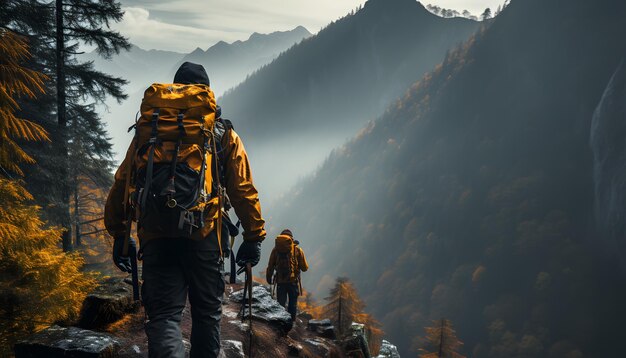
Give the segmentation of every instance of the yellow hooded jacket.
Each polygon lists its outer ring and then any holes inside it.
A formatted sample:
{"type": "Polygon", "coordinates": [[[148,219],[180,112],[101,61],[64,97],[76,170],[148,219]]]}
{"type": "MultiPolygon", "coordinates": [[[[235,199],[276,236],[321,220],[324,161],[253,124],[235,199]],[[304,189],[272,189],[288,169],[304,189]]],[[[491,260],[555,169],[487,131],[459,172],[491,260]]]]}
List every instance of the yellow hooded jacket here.
{"type": "MultiPolygon", "coordinates": [[[[249,160],[240,137],[232,129],[226,131],[222,139],[222,147],[225,152],[224,156],[225,160],[223,164],[225,181],[224,186],[237,216],[241,221],[244,241],[261,241],[265,239],[266,233],[257,191],[253,183],[249,160]]],[[[134,151],[134,140],[128,150],[125,158],[115,174],[114,183],[109,193],[105,207],[104,221],[107,230],[113,238],[122,237],[126,234],[126,221],[124,203],[126,178],[134,151]]],[[[215,228],[218,215],[217,200],[213,200],[213,207],[209,208],[208,215],[205,216],[205,227],[199,231],[198,238],[204,238],[215,228]]],[[[143,243],[148,240],[156,238],[147,233],[142,233],[140,229],[138,233],[139,240],[143,243]]]]}

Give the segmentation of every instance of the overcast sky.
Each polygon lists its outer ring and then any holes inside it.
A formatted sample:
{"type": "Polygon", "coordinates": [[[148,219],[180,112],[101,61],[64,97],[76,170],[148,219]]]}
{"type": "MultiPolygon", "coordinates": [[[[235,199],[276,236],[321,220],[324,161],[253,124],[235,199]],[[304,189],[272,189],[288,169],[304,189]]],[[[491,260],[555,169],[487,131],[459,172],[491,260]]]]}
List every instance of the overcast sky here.
{"type": "MultiPolygon", "coordinates": [[[[365,0],[188,0],[120,0],[126,12],[123,22],[114,25],[135,44],[145,49],[158,49],[182,52],[190,52],[197,47],[205,49],[221,40],[229,42],[246,39],[254,32],[264,33],[289,30],[299,25],[305,26],[310,32],[315,33],[332,21],[344,15],[365,2],[365,0]]],[[[423,2],[461,11],[466,9],[478,16],[487,7],[495,8],[505,0],[431,0],[423,2]]]]}

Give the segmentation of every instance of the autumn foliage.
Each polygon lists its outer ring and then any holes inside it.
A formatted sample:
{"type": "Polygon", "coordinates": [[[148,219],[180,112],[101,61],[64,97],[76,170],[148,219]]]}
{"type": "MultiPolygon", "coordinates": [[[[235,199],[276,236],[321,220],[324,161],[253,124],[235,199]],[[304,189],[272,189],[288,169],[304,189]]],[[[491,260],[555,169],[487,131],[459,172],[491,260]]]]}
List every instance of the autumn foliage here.
{"type": "Polygon", "coordinates": [[[328,297],[326,297],[326,304],[320,308],[321,313],[321,317],[331,319],[336,329],[339,337],[350,334],[350,327],[353,322],[364,324],[366,328],[366,333],[371,353],[377,353],[380,348],[383,335],[382,325],[369,314],[364,312],[365,305],[361,299],[352,283],[347,278],[341,277],[336,280],[335,285],[330,291],[328,297]]]}
{"type": "Polygon", "coordinates": [[[33,198],[23,186],[24,182],[11,178],[10,172],[21,176],[20,163],[32,163],[33,159],[19,146],[18,141],[48,140],[48,135],[41,127],[17,116],[19,96],[34,97],[36,93],[43,91],[44,74],[22,67],[21,63],[29,56],[27,44],[24,39],[9,31],[0,28],[0,214],[0,356],[9,355],[16,340],[46,327],[55,322],[74,319],[86,294],[95,284],[94,276],[80,272],[84,260],[77,254],[64,254],[60,248],[61,230],[47,225],[40,217],[40,208],[29,203],[33,198]]]}
{"type": "Polygon", "coordinates": [[[24,96],[32,98],[38,93],[43,92],[43,81],[47,78],[42,74],[22,66],[21,62],[29,58],[29,53],[26,40],[10,31],[0,28],[0,167],[5,171],[10,171],[22,175],[19,163],[34,163],[33,159],[18,145],[17,140],[48,140],[48,135],[42,127],[34,123],[18,117],[16,113],[20,108],[17,99],[24,96]]]}
{"type": "Polygon", "coordinates": [[[433,327],[425,327],[426,333],[426,348],[421,350],[420,358],[466,358],[466,357],[456,352],[464,345],[457,337],[450,320],[442,319],[437,321],[433,321],[433,327]]]}

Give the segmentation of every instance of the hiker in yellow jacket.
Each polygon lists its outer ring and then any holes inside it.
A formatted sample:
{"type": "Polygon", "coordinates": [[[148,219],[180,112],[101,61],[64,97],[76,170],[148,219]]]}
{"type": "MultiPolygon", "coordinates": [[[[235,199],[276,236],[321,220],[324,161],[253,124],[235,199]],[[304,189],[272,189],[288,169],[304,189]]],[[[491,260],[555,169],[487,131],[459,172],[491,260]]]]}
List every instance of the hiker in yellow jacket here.
{"type": "Polygon", "coordinates": [[[284,229],[275,241],[275,246],[270,255],[268,266],[266,273],[266,279],[270,285],[274,283],[277,285],[277,300],[291,315],[293,320],[295,321],[297,310],[297,298],[301,292],[300,273],[308,271],[308,265],[303,250],[298,246],[298,242],[294,240],[292,232],[288,229],[284,229]]]}
{"type": "MultiPolygon", "coordinates": [[[[187,111],[179,110],[177,129],[181,136],[174,152],[178,153],[178,147],[183,148],[177,156],[181,162],[185,159],[185,144],[192,139],[193,132],[199,125],[182,127],[195,118],[193,112],[204,111],[216,119],[211,135],[213,145],[221,146],[219,162],[213,161],[204,165],[203,159],[184,163],[184,173],[197,178],[198,186],[184,186],[186,178],[179,173],[180,163],[154,165],[154,174],[150,175],[151,184],[144,183],[150,194],[142,197],[140,190],[133,200],[140,196],[146,202],[150,203],[162,212],[170,209],[154,204],[163,191],[158,186],[162,177],[173,182],[176,174],[176,195],[196,195],[192,188],[204,185],[203,198],[207,188],[221,194],[210,197],[201,211],[183,211],[177,226],[166,225],[157,215],[151,219],[140,213],[138,233],[143,258],[141,295],[147,318],[145,326],[150,358],[167,357],[184,358],[185,354],[180,325],[188,295],[191,307],[192,325],[190,357],[216,358],[220,350],[220,323],[225,282],[223,276],[223,259],[230,251],[227,238],[229,229],[221,223],[224,216],[219,214],[225,205],[223,192],[227,194],[244,230],[243,241],[237,253],[236,261],[238,265],[257,264],[260,257],[260,246],[266,235],[257,192],[252,180],[250,164],[242,142],[228,121],[221,119],[211,90],[208,76],[201,65],[185,62],[179,69],[169,90],[174,97],[178,88],[204,94],[210,101],[187,111]],[[207,168],[205,176],[189,171],[193,166],[207,168]],[[189,227],[189,236],[173,234],[182,228],[189,227]],[[160,174],[164,167],[167,172],[171,166],[171,177],[160,174]],[[211,164],[221,165],[222,169],[215,173],[211,164]],[[221,225],[222,234],[216,233],[221,225]],[[219,174],[223,179],[216,180],[219,174]]],[[[141,172],[133,168],[134,158],[141,158],[142,148],[136,148],[136,137],[115,175],[115,181],[110,191],[105,208],[105,224],[108,231],[114,238],[113,261],[120,270],[130,272],[130,257],[122,255],[127,228],[126,222],[129,212],[128,173],[141,172]]],[[[160,152],[149,158],[165,155],[166,143],[162,141],[161,128],[167,130],[167,117],[159,118],[159,111],[155,109],[153,116],[153,138],[149,143],[156,146],[160,152]]],[[[173,210],[183,204],[171,199],[165,205],[173,210]]],[[[173,109],[163,106],[161,113],[167,112],[173,109]]],[[[131,241],[131,249],[135,251],[135,243],[131,241]]]]}

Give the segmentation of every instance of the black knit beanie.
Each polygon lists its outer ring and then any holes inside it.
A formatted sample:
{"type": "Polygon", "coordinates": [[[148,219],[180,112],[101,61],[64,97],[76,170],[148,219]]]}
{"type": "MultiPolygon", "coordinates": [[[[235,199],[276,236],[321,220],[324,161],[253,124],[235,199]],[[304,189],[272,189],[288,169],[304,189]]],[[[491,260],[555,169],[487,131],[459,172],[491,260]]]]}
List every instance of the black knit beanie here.
{"type": "Polygon", "coordinates": [[[291,231],[292,230],[286,229],[282,231],[281,234],[282,235],[287,235],[293,238],[293,235],[291,231]]]}
{"type": "Polygon", "coordinates": [[[184,62],[179,68],[176,73],[174,77],[174,83],[183,84],[204,84],[210,87],[210,81],[208,76],[203,66],[201,65],[189,62],[184,62]]]}

